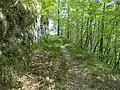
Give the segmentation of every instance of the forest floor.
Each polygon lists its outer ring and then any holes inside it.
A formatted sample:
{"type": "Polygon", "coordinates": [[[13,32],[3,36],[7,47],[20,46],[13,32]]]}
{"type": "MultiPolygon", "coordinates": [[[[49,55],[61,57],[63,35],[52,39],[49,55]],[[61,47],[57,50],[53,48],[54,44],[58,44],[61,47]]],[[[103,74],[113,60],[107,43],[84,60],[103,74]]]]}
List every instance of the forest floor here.
{"type": "MultiPolygon", "coordinates": [[[[70,43],[66,43],[66,41],[62,39],[59,39],[60,43],[60,44],[58,47],[60,48],[60,52],[57,57],[58,58],[54,58],[49,51],[45,51],[45,50],[42,51],[36,50],[34,53],[33,61],[31,67],[30,72],[23,76],[18,80],[18,84],[19,88],[17,89],[12,89],[15,90],[120,90],[120,76],[114,72],[113,72],[111,68],[104,65],[104,63],[94,59],[92,55],[90,55],[79,49],[74,45],[70,43]]],[[[53,45],[54,42],[53,41],[51,45],[53,45]]],[[[51,49],[52,50],[56,48],[51,49]]]]}

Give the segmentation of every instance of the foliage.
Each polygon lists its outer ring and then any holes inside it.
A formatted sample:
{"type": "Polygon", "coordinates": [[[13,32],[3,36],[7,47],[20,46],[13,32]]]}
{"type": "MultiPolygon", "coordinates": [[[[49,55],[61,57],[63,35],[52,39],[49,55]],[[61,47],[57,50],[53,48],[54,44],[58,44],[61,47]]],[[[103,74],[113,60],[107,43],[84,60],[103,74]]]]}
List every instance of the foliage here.
{"type": "MultiPolygon", "coordinates": [[[[116,2],[113,4],[108,0],[104,0],[103,2],[98,0],[99,1],[93,0],[68,0],[63,1],[59,0],[59,2],[56,2],[56,5],[60,7],[55,10],[60,12],[58,13],[57,13],[53,11],[55,16],[52,18],[60,25],[58,25],[61,29],[61,34],[62,36],[67,38],[74,43],[80,47],[80,48],[85,50],[90,53],[95,53],[96,56],[98,56],[98,58],[107,64],[115,69],[119,69],[119,47],[120,49],[119,40],[120,37],[119,32],[119,12],[120,10],[118,2],[116,2]],[[55,18],[56,17],[58,18],[55,18]]],[[[55,6],[54,7],[55,9],[55,6]]]]}
{"type": "Polygon", "coordinates": [[[33,46],[34,49],[39,49],[37,50],[45,51],[43,50],[50,52],[53,57],[58,58],[61,52],[60,45],[60,39],[58,37],[52,36],[47,36],[49,37],[44,37],[39,40],[39,42],[35,43],[33,46]]]}
{"type": "MultiPolygon", "coordinates": [[[[47,57],[58,60],[57,59],[61,58],[62,53],[61,52],[61,41],[60,37],[47,35],[39,39],[38,42],[34,42],[34,38],[33,31],[35,28],[34,24],[35,24],[38,17],[40,17],[40,30],[44,32],[42,25],[46,24],[45,28],[45,34],[49,26],[49,19],[54,20],[57,26],[58,30],[58,35],[61,35],[63,42],[62,44],[65,44],[65,47],[68,47],[72,53],[72,54],[78,62],[83,64],[82,68],[91,72],[92,70],[95,71],[89,74],[94,77],[94,72],[99,70],[101,71],[97,73],[103,72],[106,76],[106,72],[110,73],[111,70],[107,69],[114,69],[118,72],[120,68],[120,26],[120,17],[119,19],[120,14],[119,1],[114,0],[115,4],[112,4],[110,0],[100,0],[102,1],[96,0],[1,0],[0,3],[0,87],[13,87],[13,84],[16,80],[13,78],[19,74],[23,74],[29,70],[32,63],[31,58],[32,60],[32,54],[39,51],[42,57],[41,60],[45,61],[47,57]],[[72,45],[68,44],[72,42],[72,45]]],[[[68,69],[67,63],[68,61],[62,58],[61,62],[59,63],[62,73],[66,73],[68,69]]],[[[105,85],[106,79],[105,81],[103,85],[105,85]]],[[[104,78],[106,77],[101,74],[104,78]]],[[[50,65],[46,65],[47,67],[50,65]]],[[[102,82],[104,81],[99,81],[102,82]]],[[[95,86],[90,86],[93,87],[95,86]]]]}
{"type": "Polygon", "coordinates": [[[73,59],[78,63],[79,63],[79,69],[84,76],[85,80],[84,81],[87,85],[88,87],[96,90],[97,88],[97,90],[106,89],[112,89],[119,88],[118,85],[119,79],[118,81],[119,72],[117,70],[111,69],[113,68],[107,65],[102,61],[99,60],[96,55],[89,53],[88,53],[85,51],[80,49],[80,47],[76,47],[76,45],[72,45],[74,44],[70,45],[68,46],[70,47],[67,47],[70,51],[72,54],[73,59]]]}

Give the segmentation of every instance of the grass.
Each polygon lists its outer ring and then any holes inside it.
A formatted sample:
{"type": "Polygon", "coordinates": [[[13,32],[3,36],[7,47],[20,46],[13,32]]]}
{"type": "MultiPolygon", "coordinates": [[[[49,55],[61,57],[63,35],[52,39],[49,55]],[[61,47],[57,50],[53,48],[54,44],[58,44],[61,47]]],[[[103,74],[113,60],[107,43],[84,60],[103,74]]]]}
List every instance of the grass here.
{"type": "Polygon", "coordinates": [[[74,59],[75,60],[79,63],[79,68],[82,72],[82,74],[86,76],[83,76],[87,79],[83,81],[89,86],[87,87],[97,90],[95,89],[100,90],[116,90],[120,89],[119,85],[120,81],[119,76],[119,72],[115,70],[113,70],[110,66],[106,65],[106,63],[98,59],[96,55],[92,53],[88,53],[85,51],[79,48],[79,46],[74,45],[76,44],[71,43],[71,44],[68,42],[63,42],[68,45],[66,46],[69,50],[71,52],[72,56],[74,59]]]}
{"type": "Polygon", "coordinates": [[[10,88],[14,87],[16,83],[17,79],[20,75],[22,75],[28,71],[30,62],[31,53],[31,49],[26,46],[30,46],[28,45],[22,45],[16,42],[17,43],[13,42],[6,42],[4,47],[3,45],[2,54],[1,56],[0,54],[0,88],[5,88],[1,90],[8,90],[10,88]]]}
{"type": "Polygon", "coordinates": [[[60,51],[61,53],[60,49],[61,51],[60,46],[60,41],[59,37],[53,36],[50,36],[42,38],[39,40],[40,41],[34,44],[33,45],[33,49],[35,50],[42,51],[46,51],[51,53],[52,57],[56,58],[60,56],[60,51]]]}

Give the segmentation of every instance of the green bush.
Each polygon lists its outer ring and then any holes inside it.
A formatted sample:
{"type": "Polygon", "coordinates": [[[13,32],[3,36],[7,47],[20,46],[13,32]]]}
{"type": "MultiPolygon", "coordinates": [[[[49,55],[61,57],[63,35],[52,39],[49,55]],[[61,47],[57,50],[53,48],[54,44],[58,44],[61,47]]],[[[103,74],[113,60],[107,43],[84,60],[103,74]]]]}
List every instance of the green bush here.
{"type": "Polygon", "coordinates": [[[59,37],[52,36],[48,36],[48,37],[41,38],[39,41],[38,43],[37,41],[37,43],[33,45],[33,49],[38,49],[42,51],[43,50],[50,52],[52,56],[53,57],[57,58],[60,54],[61,53],[60,42],[61,44],[59,37]]]}

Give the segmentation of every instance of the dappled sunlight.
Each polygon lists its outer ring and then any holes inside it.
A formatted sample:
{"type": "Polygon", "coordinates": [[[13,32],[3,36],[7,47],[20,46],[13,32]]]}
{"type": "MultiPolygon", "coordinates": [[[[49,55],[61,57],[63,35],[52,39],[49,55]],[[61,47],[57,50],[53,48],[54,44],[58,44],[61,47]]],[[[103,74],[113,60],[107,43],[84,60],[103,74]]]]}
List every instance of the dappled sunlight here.
{"type": "Polygon", "coordinates": [[[120,90],[120,0],[1,0],[0,3],[0,90],[120,90]]]}
{"type": "Polygon", "coordinates": [[[65,48],[65,46],[61,46],[61,48],[65,48]]]}

